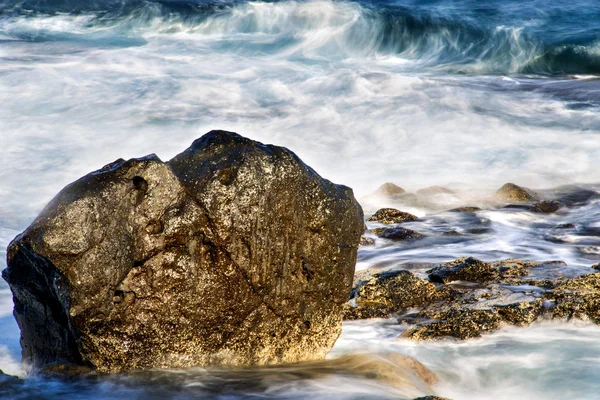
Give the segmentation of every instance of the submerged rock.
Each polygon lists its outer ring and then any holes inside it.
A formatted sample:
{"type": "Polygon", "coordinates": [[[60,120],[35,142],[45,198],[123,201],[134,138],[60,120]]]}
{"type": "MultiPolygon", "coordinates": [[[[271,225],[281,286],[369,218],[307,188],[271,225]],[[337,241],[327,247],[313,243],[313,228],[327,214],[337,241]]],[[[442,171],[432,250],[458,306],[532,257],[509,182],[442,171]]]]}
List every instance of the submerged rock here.
{"type": "Polygon", "coordinates": [[[404,189],[394,184],[394,183],[387,182],[383,184],[373,193],[375,195],[387,197],[405,193],[404,189]]]}
{"type": "Polygon", "coordinates": [[[540,201],[533,204],[510,204],[505,206],[504,208],[517,208],[536,213],[540,213],[547,214],[553,213],[559,210],[561,206],[560,202],[549,200],[543,200],[545,201],[540,201]]]}
{"type": "Polygon", "coordinates": [[[426,236],[414,230],[400,227],[394,227],[392,228],[376,228],[371,230],[371,232],[379,237],[392,240],[409,240],[420,239],[426,236]]]}
{"type": "Polygon", "coordinates": [[[574,185],[565,185],[552,190],[552,197],[560,203],[568,207],[574,207],[586,204],[595,199],[600,198],[600,193],[596,192],[596,191],[574,185]]]}
{"type": "Polygon", "coordinates": [[[441,186],[432,186],[417,190],[416,194],[419,196],[425,196],[446,195],[453,195],[455,192],[451,190],[441,186]]]}
{"type": "Polygon", "coordinates": [[[511,201],[528,202],[535,201],[536,197],[528,190],[515,184],[511,183],[506,183],[496,192],[494,197],[499,200],[504,201],[511,201]]]}
{"type": "Polygon", "coordinates": [[[329,351],[341,331],[342,310],[352,284],[357,249],[363,229],[363,214],[350,188],[327,182],[288,149],[259,143],[230,132],[212,131],[194,142],[191,147],[165,164],[154,155],[127,161],[119,160],[87,175],[63,189],[28,228],[10,244],[3,277],[10,284],[15,304],[14,314],[20,327],[24,360],[40,368],[62,363],[92,366],[101,371],[210,365],[263,365],[321,359],[329,351]]]}
{"type": "Polygon", "coordinates": [[[410,221],[414,221],[418,219],[415,215],[392,208],[381,208],[366,221],[379,222],[385,224],[393,224],[410,221]]]}
{"type": "Polygon", "coordinates": [[[454,208],[450,210],[448,211],[450,212],[473,212],[480,211],[481,209],[481,208],[473,206],[466,206],[462,207],[454,208]]]}
{"type": "Polygon", "coordinates": [[[0,397],[7,398],[14,398],[21,397],[18,395],[22,395],[23,389],[24,380],[18,377],[6,374],[0,369],[0,397]]]}

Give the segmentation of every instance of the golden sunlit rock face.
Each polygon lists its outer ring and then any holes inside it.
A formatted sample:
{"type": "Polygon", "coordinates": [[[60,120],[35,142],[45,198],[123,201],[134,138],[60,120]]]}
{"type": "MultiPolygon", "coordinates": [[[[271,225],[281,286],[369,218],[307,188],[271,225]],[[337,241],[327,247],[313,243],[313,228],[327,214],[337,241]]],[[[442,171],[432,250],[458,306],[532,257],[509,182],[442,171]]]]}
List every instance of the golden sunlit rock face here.
{"type": "Polygon", "coordinates": [[[63,189],[28,228],[11,243],[4,275],[14,294],[15,314],[21,330],[24,359],[41,368],[58,364],[83,364],[102,371],[217,365],[265,365],[323,359],[341,332],[342,307],[350,292],[360,237],[363,231],[363,212],[349,188],[326,181],[286,148],[265,145],[226,131],[212,131],[194,142],[191,147],[165,164],[154,155],[127,161],[119,160],[87,175],[63,189]]]}

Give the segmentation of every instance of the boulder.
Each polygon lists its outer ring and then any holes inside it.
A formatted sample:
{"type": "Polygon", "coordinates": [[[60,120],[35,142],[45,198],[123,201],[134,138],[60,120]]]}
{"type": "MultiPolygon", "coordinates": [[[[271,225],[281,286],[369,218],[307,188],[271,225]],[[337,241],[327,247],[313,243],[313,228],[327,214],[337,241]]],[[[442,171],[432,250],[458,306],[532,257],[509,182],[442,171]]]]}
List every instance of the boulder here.
{"type": "Polygon", "coordinates": [[[383,184],[373,193],[373,195],[387,197],[405,193],[404,189],[394,184],[394,183],[387,182],[383,184]]]}
{"type": "Polygon", "coordinates": [[[593,269],[600,270],[600,263],[597,263],[593,265],[590,267],[593,269]]]}
{"type": "Polygon", "coordinates": [[[104,372],[152,368],[172,368],[213,365],[265,365],[323,359],[341,332],[342,308],[350,292],[359,241],[363,230],[363,212],[349,188],[326,181],[286,148],[262,144],[230,132],[212,131],[195,141],[190,148],[166,163],[154,155],[125,161],[120,159],[68,185],[50,202],[34,222],[10,244],[3,276],[11,288],[15,305],[14,314],[20,327],[23,359],[39,368],[60,364],[86,365],[104,372]]]}
{"type": "Polygon", "coordinates": [[[414,221],[418,219],[415,215],[392,208],[381,208],[366,221],[379,222],[385,224],[394,224],[403,222],[414,221]]]}
{"type": "Polygon", "coordinates": [[[517,185],[512,183],[506,183],[496,192],[494,197],[498,200],[503,201],[531,202],[536,200],[535,196],[528,190],[517,185]]]}

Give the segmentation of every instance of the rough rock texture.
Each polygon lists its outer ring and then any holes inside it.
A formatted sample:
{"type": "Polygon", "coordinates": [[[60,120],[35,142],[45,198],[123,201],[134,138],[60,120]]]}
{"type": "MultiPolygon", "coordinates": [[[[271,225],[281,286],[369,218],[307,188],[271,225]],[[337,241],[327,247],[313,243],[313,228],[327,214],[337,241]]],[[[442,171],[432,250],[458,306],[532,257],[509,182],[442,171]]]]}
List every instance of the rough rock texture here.
{"type": "Polygon", "coordinates": [[[510,259],[491,263],[481,261],[472,257],[465,257],[444,264],[427,271],[430,281],[440,283],[447,283],[455,281],[460,281],[477,282],[481,283],[494,281],[500,278],[518,277],[526,275],[530,272],[527,268],[536,266],[538,264],[523,261],[510,259]]]}
{"type": "Polygon", "coordinates": [[[425,235],[410,229],[399,227],[395,227],[391,228],[376,228],[371,230],[371,232],[379,237],[392,240],[406,240],[419,239],[424,237],[425,235]]]}
{"type": "Polygon", "coordinates": [[[460,339],[467,339],[481,336],[481,334],[494,331],[504,324],[522,326],[529,325],[537,319],[542,311],[543,300],[539,297],[516,293],[499,285],[494,284],[481,288],[470,288],[466,287],[454,289],[452,301],[433,303],[419,312],[418,316],[423,322],[418,321],[416,326],[404,332],[402,337],[418,340],[428,340],[446,337],[452,337],[460,339]]]}
{"type": "Polygon", "coordinates": [[[236,365],[276,364],[324,358],[341,331],[342,309],[352,284],[357,249],[364,225],[362,211],[349,188],[326,181],[287,149],[258,143],[229,132],[213,131],[194,142],[191,147],[165,164],[154,155],[127,161],[119,160],[87,175],[63,189],[28,228],[10,244],[3,277],[10,284],[15,304],[14,314],[21,329],[22,358],[40,367],[63,363],[84,364],[103,371],[219,364],[236,365]]]}
{"type": "Polygon", "coordinates": [[[376,195],[388,197],[391,196],[405,193],[404,189],[394,184],[394,183],[387,182],[383,184],[372,194],[376,195]]]}
{"type": "Polygon", "coordinates": [[[535,196],[526,189],[512,183],[505,183],[495,194],[495,198],[502,201],[509,201],[528,202],[536,200],[535,196]]]}
{"type": "Polygon", "coordinates": [[[376,243],[375,242],[372,238],[365,236],[361,236],[359,244],[359,246],[364,247],[368,246],[372,246],[376,243]]]}
{"type": "Polygon", "coordinates": [[[436,267],[428,271],[428,277],[432,282],[447,283],[454,281],[485,282],[496,280],[498,276],[497,272],[492,268],[491,264],[470,257],[449,262],[442,266],[436,267]]]}
{"type": "MultiPolygon", "coordinates": [[[[564,279],[559,271],[567,265],[561,261],[547,261],[540,263],[511,259],[489,262],[485,262],[469,257],[455,260],[431,269],[430,273],[436,272],[439,277],[439,283],[434,284],[420,278],[407,271],[393,269],[384,271],[371,270],[361,271],[356,274],[351,298],[345,306],[345,319],[358,319],[397,316],[399,321],[412,326],[401,336],[415,340],[429,340],[447,337],[466,339],[477,337],[506,325],[526,326],[542,316],[599,320],[600,274],[592,274],[571,279],[564,279]]],[[[424,268],[414,265],[410,268],[424,268]]]]}
{"type": "Polygon", "coordinates": [[[385,224],[393,224],[410,221],[414,221],[418,219],[415,215],[392,208],[381,208],[366,221],[379,222],[385,224]]]}
{"type": "Polygon", "coordinates": [[[417,277],[408,271],[400,270],[386,271],[367,270],[357,273],[350,300],[345,306],[344,319],[360,319],[378,317],[386,317],[394,313],[414,307],[424,306],[442,295],[433,284],[417,277]]]}
{"type": "Polygon", "coordinates": [[[570,319],[575,318],[586,320],[590,320],[596,323],[600,323],[600,273],[592,273],[573,278],[558,286],[553,290],[552,297],[556,302],[556,306],[553,312],[553,317],[570,319]]]}

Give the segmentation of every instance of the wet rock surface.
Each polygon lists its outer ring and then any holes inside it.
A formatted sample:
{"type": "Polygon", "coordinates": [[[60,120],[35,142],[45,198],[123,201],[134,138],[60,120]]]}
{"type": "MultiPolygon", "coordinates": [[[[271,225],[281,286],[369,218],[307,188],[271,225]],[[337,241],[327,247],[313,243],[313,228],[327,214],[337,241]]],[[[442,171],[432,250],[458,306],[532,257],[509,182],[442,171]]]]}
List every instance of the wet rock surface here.
{"type": "Polygon", "coordinates": [[[344,312],[345,319],[360,319],[376,317],[387,317],[394,313],[412,308],[426,305],[436,298],[443,296],[432,283],[417,277],[408,271],[400,270],[388,271],[366,270],[357,273],[349,302],[345,306],[344,312]]]}
{"type": "Polygon", "coordinates": [[[561,208],[561,204],[559,202],[551,200],[545,200],[530,204],[510,204],[505,206],[504,208],[511,209],[520,209],[536,213],[548,214],[553,213],[557,211],[561,208]]]}
{"type": "Polygon", "coordinates": [[[391,208],[381,208],[366,221],[373,222],[379,222],[385,224],[394,224],[403,222],[414,221],[418,219],[415,215],[395,209],[391,208]]]}
{"type": "Polygon", "coordinates": [[[376,228],[371,230],[371,232],[381,238],[397,241],[421,239],[426,236],[423,234],[413,230],[401,227],[393,227],[391,228],[376,228]]]}
{"type": "Polygon", "coordinates": [[[506,183],[496,192],[494,197],[498,200],[503,201],[531,202],[536,200],[536,196],[530,191],[513,183],[506,183]]]}
{"type": "Polygon", "coordinates": [[[371,238],[366,236],[361,236],[359,244],[359,246],[363,247],[368,246],[373,246],[375,243],[374,239],[371,238]]]}
{"type": "Polygon", "coordinates": [[[539,263],[513,259],[485,262],[469,256],[439,265],[427,270],[428,279],[423,279],[408,271],[395,269],[359,271],[356,275],[351,297],[345,306],[345,319],[385,318],[395,315],[399,322],[408,326],[402,337],[414,340],[429,340],[447,337],[463,340],[478,337],[507,325],[526,326],[541,318],[582,319],[600,323],[600,273],[582,275],[567,279],[554,271],[567,265],[561,261],[550,261],[539,263]]]}
{"type": "Polygon", "coordinates": [[[191,147],[165,164],[155,155],[126,161],[119,160],[89,174],[64,188],[21,235],[10,244],[3,276],[12,289],[15,305],[14,314],[20,327],[23,359],[40,368],[63,364],[83,365],[106,372],[134,369],[212,365],[263,365],[321,359],[329,351],[341,331],[342,307],[351,289],[357,248],[364,226],[362,212],[350,189],[323,179],[288,149],[258,143],[231,132],[213,131],[194,142],[191,147]]]}

